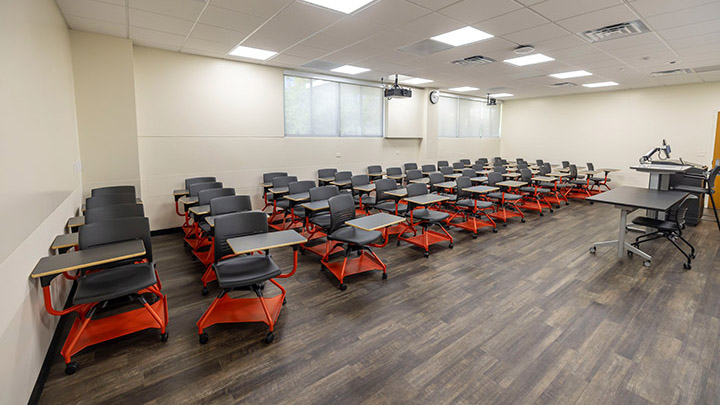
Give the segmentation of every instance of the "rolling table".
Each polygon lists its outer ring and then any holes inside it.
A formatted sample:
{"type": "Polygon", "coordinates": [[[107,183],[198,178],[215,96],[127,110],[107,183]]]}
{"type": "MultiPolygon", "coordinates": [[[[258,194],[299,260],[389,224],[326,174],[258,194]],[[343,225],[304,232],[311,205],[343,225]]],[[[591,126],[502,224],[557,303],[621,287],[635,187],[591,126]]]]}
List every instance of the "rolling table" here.
{"type": "Polygon", "coordinates": [[[686,197],[689,193],[677,191],[664,191],[633,187],[619,187],[597,195],[588,198],[589,201],[606,204],[611,204],[621,210],[618,235],[618,239],[614,240],[594,243],[590,250],[591,253],[595,253],[597,247],[612,245],[617,246],[617,254],[618,258],[622,258],[626,251],[637,254],[645,259],[644,266],[649,266],[652,260],[651,256],[639,249],[626,242],[625,242],[627,222],[627,215],[637,209],[644,209],[665,212],[686,197]]]}
{"type": "MultiPolygon", "coordinates": [[[[505,191],[502,192],[502,197],[495,212],[488,214],[489,217],[499,220],[502,220],[505,227],[508,218],[515,217],[521,217],[521,222],[525,222],[524,214],[519,210],[515,204],[510,204],[517,211],[511,211],[505,208],[505,191]]],[[[517,188],[527,185],[527,182],[510,180],[499,182],[495,186],[506,187],[510,189],[517,188]]]]}
{"type": "MultiPolygon", "coordinates": [[[[693,167],[689,165],[653,163],[648,163],[646,164],[640,164],[630,167],[630,168],[639,172],[649,173],[649,180],[648,189],[666,191],[670,189],[670,179],[672,174],[683,174],[693,167]]],[[[646,214],[648,217],[660,219],[665,219],[665,213],[654,210],[648,210],[646,214]]]]}
{"type": "Polygon", "coordinates": [[[405,197],[404,199],[408,205],[408,210],[410,215],[408,219],[408,223],[404,224],[404,230],[399,232],[398,237],[398,246],[401,240],[425,249],[425,257],[428,257],[428,250],[430,245],[443,241],[450,241],[449,247],[452,248],[453,244],[452,236],[441,226],[445,234],[443,234],[423,228],[424,232],[417,234],[414,227],[413,211],[410,204],[426,207],[433,204],[449,200],[448,197],[435,194],[422,194],[422,195],[411,197],[405,197]],[[403,235],[409,231],[413,231],[414,236],[406,238],[403,235]]]}
{"type": "MultiPolygon", "coordinates": [[[[497,232],[496,224],[482,210],[478,210],[477,205],[478,200],[473,197],[474,207],[472,208],[471,215],[465,217],[463,222],[455,223],[451,222],[454,217],[460,213],[460,211],[453,216],[449,217],[447,221],[448,225],[471,231],[473,234],[473,239],[477,238],[477,234],[478,228],[487,227],[493,227],[493,232],[497,232]],[[477,216],[480,212],[487,217],[489,221],[478,220],[477,216]]],[[[462,191],[468,192],[479,195],[486,194],[490,192],[499,191],[498,187],[480,185],[462,189],[462,191]]]]}

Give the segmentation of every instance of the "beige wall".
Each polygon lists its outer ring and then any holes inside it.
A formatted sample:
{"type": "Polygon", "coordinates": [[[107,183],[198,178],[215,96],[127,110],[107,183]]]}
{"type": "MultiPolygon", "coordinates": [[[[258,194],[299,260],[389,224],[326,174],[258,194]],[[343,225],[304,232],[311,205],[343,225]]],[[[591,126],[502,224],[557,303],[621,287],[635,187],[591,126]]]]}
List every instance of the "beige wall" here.
{"type": "Polygon", "coordinates": [[[583,165],[587,162],[593,162],[596,167],[615,167],[623,170],[612,175],[613,183],[640,186],[647,186],[648,175],[630,170],[629,166],[637,164],[640,157],[666,139],[673,149],[672,157],[709,165],[711,161],[716,117],[720,107],[720,82],[713,83],[606,92],[513,101],[506,101],[503,106],[502,129],[502,155],[511,158],[523,156],[527,159],[542,159],[556,163],[566,160],[583,165]]]}
{"type": "MultiPolygon", "coordinates": [[[[3,230],[0,242],[0,272],[4,288],[0,301],[0,362],[3,366],[0,377],[1,403],[26,403],[31,393],[58,319],[44,312],[39,282],[28,278],[39,257],[48,255],[48,248],[55,236],[63,232],[67,218],[75,213],[80,203],[81,187],[81,174],[74,169],[79,158],[73,87],[73,76],[69,35],[64,21],[54,1],[47,0],[0,1],[0,90],[0,109],[3,113],[0,123],[1,144],[0,151],[0,186],[6,198],[2,199],[3,230]]],[[[55,299],[62,306],[66,288],[60,288],[55,299]]]]}
{"type": "Polygon", "coordinates": [[[140,186],[140,177],[138,157],[133,61],[133,49],[131,40],[83,32],[71,31],[70,35],[71,41],[78,128],[82,165],[84,194],[89,196],[91,188],[125,184],[140,186]]]}

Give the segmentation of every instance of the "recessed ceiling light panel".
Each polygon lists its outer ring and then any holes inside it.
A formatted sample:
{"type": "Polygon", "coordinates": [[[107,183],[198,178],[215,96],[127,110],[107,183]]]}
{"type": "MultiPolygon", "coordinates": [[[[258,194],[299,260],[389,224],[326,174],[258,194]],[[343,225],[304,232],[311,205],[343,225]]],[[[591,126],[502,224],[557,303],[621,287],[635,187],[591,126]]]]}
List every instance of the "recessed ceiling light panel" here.
{"type": "Polygon", "coordinates": [[[608,82],[600,82],[583,84],[584,87],[593,88],[602,87],[615,86],[619,85],[619,83],[611,81],[606,81],[608,82]]]}
{"type": "Polygon", "coordinates": [[[353,75],[369,71],[370,69],[348,65],[346,65],[330,70],[333,72],[353,75]]]}
{"type": "Polygon", "coordinates": [[[591,73],[583,70],[579,70],[577,71],[573,71],[554,74],[551,74],[548,76],[553,77],[559,79],[565,79],[579,77],[590,76],[593,74],[591,73]]]}
{"type": "Polygon", "coordinates": [[[432,82],[434,81],[432,80],[420,78],[409,78],[404,80],[400,80],[401,84],[402,83],[413,85],[419,85],[432,82]]]}
{"type": "Polygon", "coordinates": [[[277,54],[277,52],[248,47],[238,45],[238,46],[228,53],[229,55],[248,58],[262,60],[266,60],[273,56],[277,54]]]}
{"type": "Polygon", "coordinates": [[[553,58],[540,53],[521,57],[507,59],[503,61],[517,66],[524,66],[534,64],[547,62],[554,61],[554,58],[553,58]]]}
{"type": "Polygon", "coordinates": [[[494,94],[490,94],[488,95],[492,98],[494,98],[510,97],[514,96],[514,94],[506,93],[498,93],[494,94]]]}
{"type": "Polygon", "coordinates": [[[433,40],[445,43],[454,46],[459,46],[475,42],[494,37],[495,36],[469,26],[436,36],[430,38],[433,40]]]}
{"type": "Polygon", "coordinates": [[[463,87],[450,88],[449,91],[460,92],[466,92],[479,90],[478,88],[467,86],[461,86],[463,87]]]}
{"type": "Polygon", "coordinates": [[[304,0],[305,2],[317,5],[322,7],[327,8],[347,14],[351,13],[371,2],[375,0],[304,0]]]}

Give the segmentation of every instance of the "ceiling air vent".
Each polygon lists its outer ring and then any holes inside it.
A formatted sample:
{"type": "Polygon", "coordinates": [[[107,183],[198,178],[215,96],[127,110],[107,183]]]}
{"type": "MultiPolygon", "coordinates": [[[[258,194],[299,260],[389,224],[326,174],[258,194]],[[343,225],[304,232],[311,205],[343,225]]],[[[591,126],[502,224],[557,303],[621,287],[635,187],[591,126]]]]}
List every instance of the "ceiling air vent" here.
{"type": "Polygon", "coordinates": [[[549,85],[549,87],[554,88],[574,87],[578,85],[577,84],[570,82],[558,82],[560,83],[556,83],[549,85]]]}
{"type": "Polygon", "coordinates": [[[673,69],[671,70],[660,71],[652,72],[650,76],[657,77],[669,76],[673,75],[686,74],[692,73],[692,69],[673,69]]]}
{"type": "Polygon", "coordinates": [[[462,66],[470,67],[473,66],[477,66],[491,63],[496,62],[496,60],[478,55],[462,59],[453,61],[451,63],[462,66]]]}
{"type": "Polygon", "coordinates": [[[580,36],[591,43],[604,41],[636,35],[650,31],[648,27],[640,20],[633,20],[635,21],[626,22],[607,26],[592,30],[590,30],[579,33],[580,36]]]}

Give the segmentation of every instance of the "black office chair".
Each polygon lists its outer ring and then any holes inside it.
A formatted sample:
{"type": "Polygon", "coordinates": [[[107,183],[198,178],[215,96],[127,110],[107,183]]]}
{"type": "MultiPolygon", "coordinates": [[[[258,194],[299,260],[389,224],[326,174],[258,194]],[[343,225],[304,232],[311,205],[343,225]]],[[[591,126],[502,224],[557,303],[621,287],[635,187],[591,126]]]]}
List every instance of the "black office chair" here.
{"type": "MultiPolygon", "coordinates": [[[[185,190],[189,190],[189,185],[198,182],[214,182],[216,181],[215,177],[199,177],[197,178],[189,178],[184,180],[184,186],[185,190]]],[[[181,212],[179,208],[179,200],[183,195],[174,195],[175,208],[176,214],[181,217],[185,216],[185,213],[181,212]]],[[[183,227],[189,226],[189,224],[185,223],[183,227]]],[[[188,218],[186,218],[186,222],[187,222],[188,218]]]]}
{"type": "Polygon", "coordinates": [[[437,184],[445,182],[445,178],[443,174],[440,172],[435,171],[437,172],[433,172],[429,173],[428,178],[429,178],[428,187],[429,187],[431,192],[439,192],[445,190],[441,188],[436,186],[437,184]]]}
{"type": "Polygon", "coordinates": [[[406,172],[406,178],[407,184],[410,184],[412,180],[417,180],[423,178],[423,174],[422,174],[421,170],[415,169],[411,169],[406,172]]]}
{"type": "MultiPolygon", "coordinates": [[[[420,225],[424,239],[424,246],[416,245],[425,248],[424,257],[429,257],[429,245],[437,242],[434,234],[441,235],[427,229],[434,224],[439,227],[444,235],[443,239],[449,240],[448,248],[453,249],[453,239],[442,224],[450,215],[449,213],[435,210],[430,210],[427,206],[419,207],[409,202],[405,216],[409,217],[409,224],[406,231],[401,233],[398,237],[397,245],[400,245],[400,240],[410,241],[409,238],[405,238],[403,234],[411,231],[416,235],[415,227],[420,225]],[[430,240],[433,239],[431,244],[430,240]]],[[[428,194],[428,188],[423,184],[414,183],[407,186],[407,197],[412,197],[428,194]]]]}
{"type": "Polygon", "coordinates": [[[77,285],[73,300],[73,306],[59,313],[60,315],[75,311],[79,316],[74,322],[61,352],[66,362],[65,374],[74,374],[79,368],[78,362],[71,362],[71,356],[89,346],[102,342],[150,328],[158,328],[160,332],[160,340],[164,342],[168,340],[166,328],[168,322],[167,305],[167,298],[161,291],[161,287],[153,259],[148,218],[139,217],[129,217],[96,222],[82,226],[78,233],[79,246],[81,251],[97,246],[132,240],[143,240],[146,253],[142,262],[140,257],[103,266],[101,270],[83,271],[77,279],[77,285]],[[116,312],[121,304],[139,304],[139,308],[130,311],[116,312]],[[98,319],[93,317],[100,314],[112,303],[113,314],[98,319]],[[92,328],[94,322],[101,322],[104,333],[98,333],[98,327],[92,328]],[[127,298],[122,303],[119,298],[127,298]],[[146,311],[150,316],[143,316],[146,311]]]}
{"type": "Polygon", "coordinates": [[[543,166],[544,165],[544,161],[541,159],[537,159],[536,161],[536,165],[539,167],[543,166]]]}
{"type": "Polygon", "coordinates": [[[221,182],[203,182],[199,183],[194,183],[190,185],[188,189],[189,193],[189,197],[198,197],[199,200],[199,195],[200,191],[211,189],[222,188],[224,184],[221,182]]]}
{"type": "MultiPolygon", "coordinates": [[[[276,177],[283,177],[288,176],[288,172],[272,172],[268,173],[263,173],[263,184],[268,184],[272,185],[272,180],[276,177]]],[[[274,195],[268,191],[272,186],[263,188],[264,206],[261,210],[264,210],[273,204],[274,195]]]]}
{"type": "MultiPolygon", "coordinates": [[[[209,245],[210,241],[207,239],[207,235],[204,235],[200,224],[204,222],[203,219],[206,215],[196,215],[191,210],[190,214],[193,224],[192,231],[185,236],[185,241],[190,248],[195,252],[199,249],[209,245]]],[[[235,188],[211,188],[209,189],[200,190],[197,194],[198,200],[198,206],[204,205],[208,205],[213,198],[227,196],[235,195],[235,188]]]]}
{"type": "Polygon", "coordinates": [[[438,162],[437,160],[437,165],[438,169],[445,166],[449,166],[449,162],[446,160],[439,160],[438,162]]]}
{"type": "MultiPolygon", "coordinates": [[[[593,190],[596,194],[600,192],[600,186],[603,186],[610,190],[610,188],[607,183],[608,183],[612,180],[608,176],[608,172],[605,172],[604,177],[598,177],[589,175],[592,185],[597,188],[593,190]]],[[[595,170],[593,162],[586,163],[588,170],[593,171],[595,170]]]]}
{"type": "Polygon", "coordinates": [[[455,169],[464,169],[465,167],[465,165],[461,162],[457,161],[459,162],[453,162],[452,164],[452,168],[455,169]]]}
{"type": "Polygon", "coordinates": [[[136,194],[136,190],[134,186],[130,185],[123,185],[121,186],[113,186],[91,189],[91,197],[102,195],[117,194],[136,194]]]}
{"type": "Polygon", "coordinates": [[[329,199],[330,221],[327,237],[330,242],[336,243],[321,260],[321,268],[326,268],[340,281],[339,289],[344,291],[347,287],[343,279],[348,275],[355,274],[372,270],[379,268],[383,271],[382,280],[387,279],[386,266],[368,246],[382,236],[381,231],[367,231],[346,225],[345,222],[355,218],[355,206],[352,196],[345,194],[340,194],[329,199]],[[338,247],[346,250],[342,264],[335,262],[330,262],[329,258],[338,247]],[[356,261],[359,263],[348,270],[348,260],[356,261]],[[357,252],[358,257],[351,259],[347,258],[351,252],[357,252]],[[366,264],[367,260],[372,261],[370,265],[366,264]]]}
{"type": "Polygon", "coordinates": [[[488,162],[489,162],[487,158],[478,158],[475,163],[478,164],[480,164],[484,166],[488,164],[488,162]]]}
{"type": "MultiPolygon", "coordinates": [[[[274,340],[273,332],[277,314],[268,308],[269,301],[283,303],[285,298],[286,290],[273,279],[281,275],[281,270],[272,259],[269,254],[235,255],[227,242],[230,238],[267,233],[268,225],[265,212],[250,211],[222,215],[215,220],[214,241],[215,262],[213,268],[221,290],[210,306],[197,322],[200,344],[207,344],[209,337],[205,329],[217,323],[236,322],[265,322],[270,328],[263,341],[268,344],[274,340]],[[270,298],[265,297],[265,284],[268,280],[281,290],[281,295],[270,298]],[[256,294],[258,298],[231,298],[228,293],[237,290],[250,290],[256,294]],[[261,305],[262,311],[258,313],[265,316],[261,319],[257,318],[256,304],[261,305]]],[[[281,304],[276,307],[279,313],[281,304]]]]}
{"type": "Polygon", "coordinates": [[[354,187],[359,186],[363,186],[371,184],[369,175],[362,175],[353,175],[351,179],[351,184],[353,188],[352,193],[355,203],[357,204],[361,214],[367,213],[368,207],[374,205],[375,200],[373,196],[370,195],[370,192],[355,190],[354,187]]]}
{"type": "Polygon", "coordinates": [[[632,245],[637,248],[642,243],[661,238],[666,238],[685,256],[687,260],[683,265],[683,269],[691,269],[691,262],[695,257],[695,248],[682,236],[682,231],[685,227],[685,216],[691,203],[696,203],[697,196],[690,194],[679,203],[674,206],[669,210],[667,218],[663,220],[641,216],[637,217],[632,220],[633,224],[657,229],[656,231],[647,233],[637,237],[635,241],[632,245]],[[689,254],[685,252],[676,241],[677,239],[681,240],[691,249],[689,254]]]}
{"type": "Polygon", "coordinates": [[[496,173],[503,174],[507,173],[507,168],[503,165],[496,165],[493,167],[493,171],[496,173]]]}
{"type": "Polygon", "coordinates": [[[472,182],[468,176],[463,176],[456,179],[457,190],[455,200],[452,204],[456,211],[445,221],[448,225],[457,227],[471,231],[473,239],[477,238],[478,227],[489,226],[493,227],[493,232],[497,232],[497,228],[493,219],[488,216],[485,210],[492,209],[493,205],[491,202],[478,199],[475,194],[464,190],[472,186],[472,182]],[[457,223],[451,222],[458,216],[463,217],[463,222],[457,223]],[[482,220],[478,221],[479,216],[484,216],[487,221],[482,220]]]}
{"type": "MultiPolygon", "coordinates": [[[[305,209],[295,201],[288,200],[289,202],[289,208],[285,213],[290,215],[291,221],[287,228],[287,229],[291,229],[297,225],[302,226],[307,213],[305,209]]],[[[300,181],[292,182],[288,184],[289,194],[294,194],[309,193],[310,190],[316,187],[315,181],[310,180],[304,180],[300,181]]],[[[282,223],[285,224],[285,218],[282,223]]]]}
{"type": "Polygon", "coordinates": [[[496,211],[488,216],[503,222],[503,226],[507,226],[507,219],[514,216],[517,216],[521,218],[521,222],[525,222],[524,214],[518,207],[518,205],[521,201],[522,195],[507,192],[500,186],[496,185],[504,180],[501,174],[497,172],[492,172],[488,174],[488,186],[494,186],[501,187],[501,191],[488,193],[488,198],[496,203],[496,211]]]}
{"type": "Polygon", "coordinates": [[[367,167],[368,175],[370,179],[371,180],[375,180],[383,177],[382,168],[382,166],[378,165],[372,165],[367,167]]]}
{"type": "Polygon", "coordinates": [[[127,193],[123,194],[108,194],[102,195],[86,198],[85,205],[85,210],[120,204],[136,203],[136,195],[131,193],[127,193]]]}
{"type": "Polygon", "coordinates": [[[138,204],[133,202],[133,203],[113,205],[104,207],[89,209],[84,212],[85,224],[109,220],[111,219],[133,217],[144,217],[144,208],[142,204],[138,204]]]}
{"type": "Polygon", "coordinates": [[[537,211],[540,216],[544,216],[543,211],[544,208],[548,208],[553,213],[552,205],[547,201],[546,196],[551,193],[551,189],[544,187],[537,183],[533,184],[532,174],[529,168],[525,167],[520,169],[521,179],[524,182],[528,183],[528,185],[519,188],[525,200],[521,208],[531,210],[537,211]]]}
{"type": "Polygon", "coordinates": [[[222,188],[218,188],[208,189],[202,190],[198,192],[198,205],[209,205],[212,199],[219,197],[230,196],[235,196],[235,188],[222,188]]]}
{"type": "Polygon", "coordinates": [[[704,181],[705,187],[700,187],[685,185],[678,185],[673,187],[674,190],[683,191],[698,194],[703,194],[708,195],[711,204],[718,228],[720,231],[720,220],[718,217],[717,208],[714,200],[715,186],[715,180],[720,170],[720,165],[718,165],[705,175],[701,175],[685,174],[684,177],[695,178],[704,181]]]}
{"type": "MultiPolygon", "coordinates": [[[[314,212],[310,213],[308,218],[309,222],[315,226],[315,229],[309,229],[308,231],[312,234],[326,230],[330,225],[330,214],[326,211],[322,211],[318,212],[314,212]]],[[[323,186],[310,189],[309,192],[311,202],[328,200],[332,197],[340,194],[339,188],[334,185],[329,185],[327,186],[323,186]]]]}
{"type": "Polygon", "coordinates": [[[323,186],[329,184],[331,180],[330,181],[324,180],[319,180],[322,179],[334,179],[335,175],[338,171],[337,169],[333,168],[326,168],[322,169],[318,169],[317,174],[318,172],[318,177],[319,181],[318,182],[319,186],[323,186]]]}
{"type": "Polygon", "coordinates": [[[481,162],[479,163],[477,162],[471,166],[471,168],[474,172],[472,177],[476,176],[476,172],[485,170],[484,167],[485,164],[481,162]]]}
{"type": "Polygon", "coordinates": [[[471,178],[476,176],[476,170],[472,168],[466,168],[461,171],[462,176],[463,176],[471,178]]]}
{"type": "MultiPolygon", "coordinates": [[[[287,213],[286,212],[290,206],[290,201],[282,197],[288,193],[280,193],[273,196],[273,213],[268,219],[268,223],[272,224],[276,222],[277,216],[282,215],[284,220],[287,213]]],[[[272,189],[285,188],[289,188],[290,183],[298,181],[297,176],[282,176],[280,177],[276,177],[272,179],[272,189]]]]}
{"type": "Polygon", "coordinates": [[[562,164],[562,168],[569,168],[570,166],[570,162],[568,161],[562,161],[561,164],[562,164]]]}
{"type": "Polygon", "coordinates": [[[386,169],[386,174],[388,178],[392,177],[396,177],[392,180],[397,183],[402,184],[402,177],[403,173],[401,168],[399,167],[390,167],[386,169]]]}
{"type": "Polygon", "coordinates": [[[454,171],[452,167],[450,166],[443,166],[439,167],[439,170],[443,175],[454,174],[454,171]]]}
{"type": "Polygon", "coordinates": [[[371,208],[396,215],[403,215],[407,208],[407,206],[403,204],[396,204],[399,198],[387,194],[386,191],[396,190],[398,187],[397,183],[390,179],[383,179],[375,182],[376,190],[375,202],[371,208]]]}
{"type": "Polygon", "coordinates": [[[436,172],[436,168],[435,165],[431,164],[426,164],[421,166],[421,172],[426,173],[436,172]]]}
{"type": "Polygon", "coordinates": [[[469,159],[460,159],[459,162],[466,166],[471,164],[471,160],[469,159]]]}
{"type": "Polygon", "coordinates": [[[409,170],[413,170],[418,169],[418,167],[416,163],[405,163],[403,166],[404,171],[406,174],[409,170]]]}
{"type": "Polygon", "coordinates": [[[335,174],[335,182],[347,182],[347,184],[343,185],[338,185],[338,189],[339,188],[341,192],[348,191],[352,189],[351,180],[353,175],[351,171],[341,171],[336,173],[335,174]]]}

